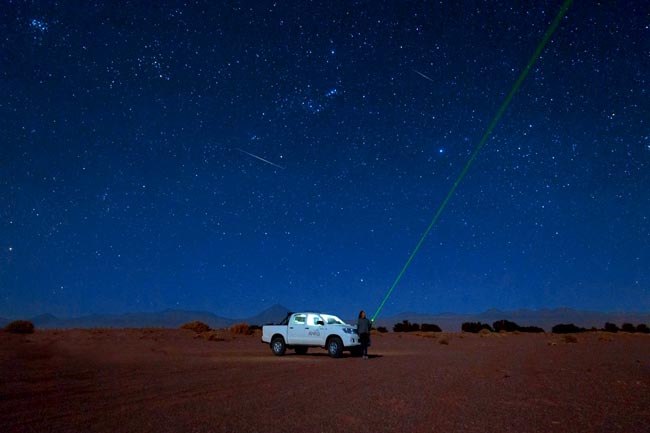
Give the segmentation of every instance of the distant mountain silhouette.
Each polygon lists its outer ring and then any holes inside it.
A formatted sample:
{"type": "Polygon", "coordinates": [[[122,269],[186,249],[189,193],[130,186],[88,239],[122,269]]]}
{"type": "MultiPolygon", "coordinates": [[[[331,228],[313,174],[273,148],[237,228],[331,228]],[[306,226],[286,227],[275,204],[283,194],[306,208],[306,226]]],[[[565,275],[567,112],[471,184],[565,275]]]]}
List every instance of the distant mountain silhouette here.
{"type": "Polygon", "coordinates": [[[271,307],[267,309],[256,315],[244,320],[247,323],[251,325],[264,325],[269,324],[278,323],[284,319],[290,310],[288,308],[278,304],[276,304],[271,307]]]}
{"type": "Polygon", "coordinates": [[[37,329],[100,328],[140,328],[147,327],[176,328],[187,322],[198,320],[203,322],[216,329],[230,327],[236,320],[220,317],[208,312],[177,310],[166,310],[158,313],[129,313],[118,315],[110,315],[98,314],[66,319],[58,318],[50,314],[45,314],[34,317],[32,321],[37,329]]]}
{"type": "MultiPolygon", "coordinates": [[[[238,322],[245,322],[251,325],[262,325],[281,321],[286,315],[289,310],[284,306],[276,304],[254,316],[243,319],[234,319],[221,317],[209,312],[201,311],[174,310],[170,309],[161,312],[147,313],[105,314],[95,314],[72,318],[59,318],[51,314],[41,314],[30,319],[37,329],[103,328],[141,328],[145,327],[176,328],[187,322],[196,321],[202,321],[214,329],[227,328],[238,322]]],[[[0,325],[5,326],[10,320],[0,319],[0,325]]]]}
{"type": "Polygon", "coordinates": [[[465,314],[447,313],[433,314],[403,313],[388,317],[377,319],[377,326],[384,326],[391,331],[394,324],[407,320],[413,323],[423,323],[436,324],[441,327],[443,331],[460,332],[462,323],[467,322],[479,322],[491,324],[498,320],[504,319],[512,321],[521,326],[535,326],[543,328],[546,332],[550,332],[553,326],[563,323],[572,323],[577,326],[589,329],[593,327],[603,328],[606,321],[620,325],[626,322],[634,324],[644,323],[650,324],[650,313],[644,313],[600,312],[577,310],[566,308],[553,309],[533,310],[524,309],[511,311],[504,311],[492,309],[476,314],[465,314]]]}
{"type": "Polygon", "coordinates": [[[32,318],[31,321],[39,328],[46,328],[50,325],[56,324],[60,319],[51,314],[42,314],[40,315],[32,318]]]}

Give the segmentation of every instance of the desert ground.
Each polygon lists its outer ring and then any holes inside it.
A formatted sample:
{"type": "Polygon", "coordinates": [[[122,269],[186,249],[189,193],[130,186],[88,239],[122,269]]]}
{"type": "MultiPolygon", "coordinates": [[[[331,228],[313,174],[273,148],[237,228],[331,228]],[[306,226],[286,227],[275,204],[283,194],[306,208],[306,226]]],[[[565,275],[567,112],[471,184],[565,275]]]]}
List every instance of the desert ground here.
{"type": "Polygon", "coordinates": [[[368,360],[347,356],[332,360],[323,349],[311,349],[307,355],[273,356],[268,346],[260,342],[259,335],[243,336],[222,331],[209,340],[187,329],[95,329],[91,330],[37,331],[26,336],[0,332],[0,431],[11,432],[413,432],[650,432],[650,335],[589,333],[575,335],[576,340],[553,334],[374,334],[368,360]]]}

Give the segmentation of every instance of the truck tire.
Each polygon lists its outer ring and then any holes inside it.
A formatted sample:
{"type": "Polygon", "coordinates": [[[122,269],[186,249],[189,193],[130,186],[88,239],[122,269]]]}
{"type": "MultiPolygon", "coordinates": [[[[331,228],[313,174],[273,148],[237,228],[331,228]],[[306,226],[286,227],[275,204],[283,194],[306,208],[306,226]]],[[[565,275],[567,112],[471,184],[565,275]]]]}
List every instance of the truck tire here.
{"type": "Polygon", "coordinates": [[[308,351],[308,347],[306,346],[296,346],[294,349],[296,354],[303,355],[305,355],[308,351]]]}
{"type": "Polygon", "coordinates": [[[333,336],[328,339],[327,344],[328,355],[333,358],[337,358],[340,357],[343,351],[343,344],[341,339],[337,336],[333,336]]]}
{"type": "Polygon", "coordinates": [[[277,336],[272,339],[270,346],[273,353],[277,356],[281,356],[285,354],[286,349],[286,345],[284,340],[282,336],[277,336]]]}

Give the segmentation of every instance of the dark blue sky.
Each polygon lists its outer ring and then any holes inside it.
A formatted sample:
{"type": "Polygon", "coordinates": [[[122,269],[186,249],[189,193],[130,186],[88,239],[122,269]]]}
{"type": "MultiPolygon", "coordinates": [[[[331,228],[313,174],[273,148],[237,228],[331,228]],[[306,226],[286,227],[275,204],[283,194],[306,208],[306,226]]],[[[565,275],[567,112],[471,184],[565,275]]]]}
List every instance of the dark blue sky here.
{"type": "MultiPolygon", "coordinates": [[[[0,203],[0,316],[17,317],[49,312],[60,316],[158,310],[173,308],[206,310],[229,317],[246,317],[278,302],[293,309],[314,308],[352,317],[360,309],[375,311],[561,6],[561,1],[476,1],[190,2],[3,1],[0,17],[0,203]]],[[[650,303],[650,2],[575,2],[381,312],[477,312],[493,307],[501,309],[571,307],[596,310],[649,311],[650,303]]]]}

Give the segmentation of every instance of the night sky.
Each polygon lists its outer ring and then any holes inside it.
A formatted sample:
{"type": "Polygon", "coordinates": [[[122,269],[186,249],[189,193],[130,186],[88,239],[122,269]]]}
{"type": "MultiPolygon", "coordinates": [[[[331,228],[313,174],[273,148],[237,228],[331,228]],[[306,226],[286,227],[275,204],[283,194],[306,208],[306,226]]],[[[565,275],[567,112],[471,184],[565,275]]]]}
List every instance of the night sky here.
{"type": "MultiPolygon", "coordinates": [[[[302,1],[294,2],[226,1],[144,2],[3,0],[0,13],[0,316],[9,318],[49,313],[64,317],[98,313],[150,312],[171,308],[209,311],[227,317],[248,317],[278,302],[292,309],[316,309],[352,318],[362,308],[374,313],[559,10],[563,1],[302,1]]],[[[383,309],[382,316],[409,311],[432,313],[567,307],[606,311],[650,311],[650,3],[646,1],[575,1],[383,309]]]]}

